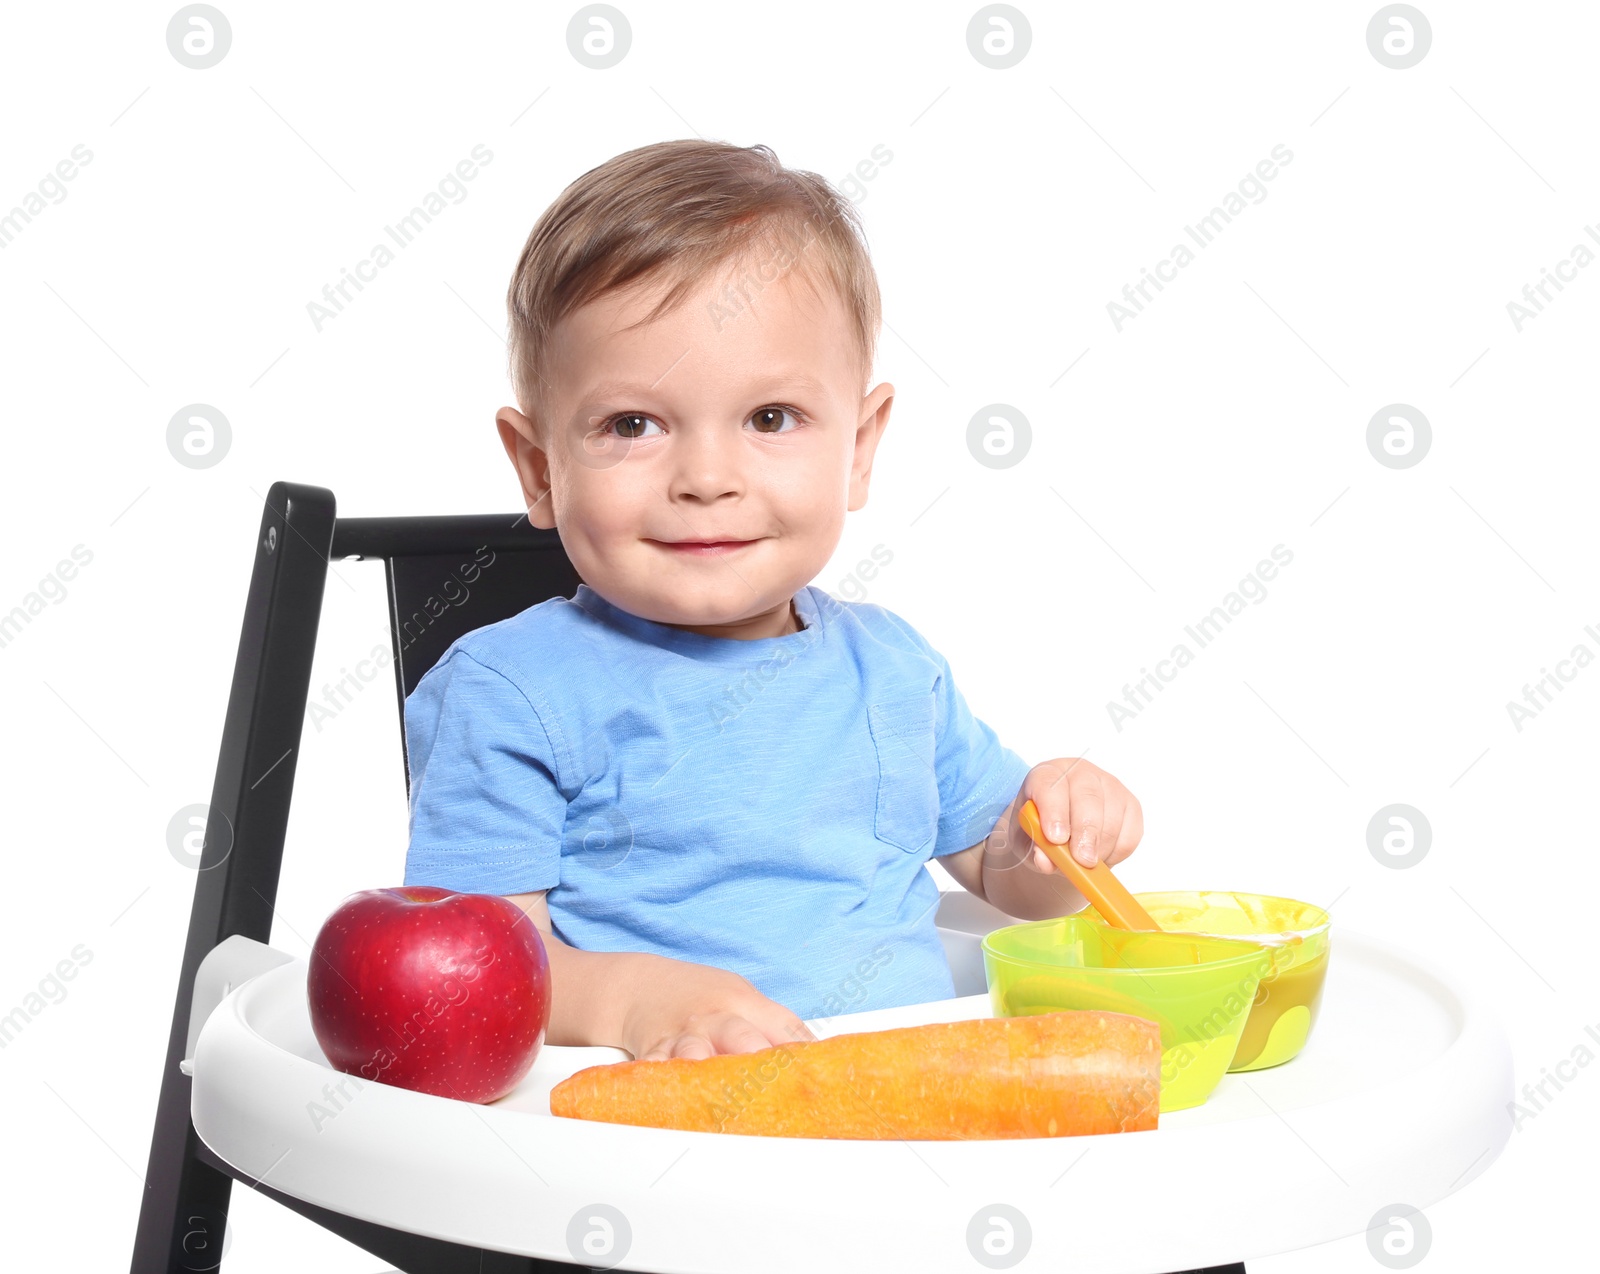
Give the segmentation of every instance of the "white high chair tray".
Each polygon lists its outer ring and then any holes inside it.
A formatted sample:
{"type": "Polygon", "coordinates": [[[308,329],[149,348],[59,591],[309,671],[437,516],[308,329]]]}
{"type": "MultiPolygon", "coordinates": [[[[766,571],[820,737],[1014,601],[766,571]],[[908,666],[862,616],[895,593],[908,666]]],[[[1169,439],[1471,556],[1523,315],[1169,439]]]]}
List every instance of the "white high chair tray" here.
{"type": "MultiPolygon", "coordinates": [[[[578,1264],[668,1274],[730,1274],[913,1269],[930,1273],[982,1269],[968,1245],[969,1222],[990,1205],[1009,1204],[1027,1218],[1026,1267],[1098,1274],[1163,1274],[1302,1248],[1366,1230],[1382,1209],[1428,1207],[1485,1170],[1510,1137],[1511,1053],[1500,1025],[1466,988],[1385,943],[1336,929],[1320,1018],[1302,1055],[1275,1069],[1226,1076],[1205,1105],[1161,1116],[1157,1131],[1098,1136],[976,1141],[849,1141],[685,1132],[556,1118],[548,1114],[549,1089],[579,1068],[629,1058],[622,1049],[545,1047],[517,1091],[486,1107],[374,1083],[347,1084],[343,1097],[309,1026],[305,961],[291,960],[234,986],[205,1020],[192,1056],[192,1118],[199,1137],[223,1160],[278,1191],[360,1219],[468,1245],[578,1264]],[[577,1259],[568,1243],[569,1223],[597,1203],[619,1209],[629,1226],[625,1252],[577,1259]]],[[[968,894],[947,893],[938,916],[958,998],[813,1021],[819,1035],[988,1016],[979,935],[1010,919],[968,894]]]]}

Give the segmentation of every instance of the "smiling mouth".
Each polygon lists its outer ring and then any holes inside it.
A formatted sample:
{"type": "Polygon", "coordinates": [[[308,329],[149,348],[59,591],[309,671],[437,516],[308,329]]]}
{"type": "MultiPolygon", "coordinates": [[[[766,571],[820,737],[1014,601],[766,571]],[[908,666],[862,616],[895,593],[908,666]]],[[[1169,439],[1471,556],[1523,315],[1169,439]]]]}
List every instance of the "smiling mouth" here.
{"type": "Polygon", "coordinates": [[[693,540],[671,541],[651,540],[653,544],[679,554],[694,556],[718,556],[738,550],[758,542],[754,540],[693,540]]]}

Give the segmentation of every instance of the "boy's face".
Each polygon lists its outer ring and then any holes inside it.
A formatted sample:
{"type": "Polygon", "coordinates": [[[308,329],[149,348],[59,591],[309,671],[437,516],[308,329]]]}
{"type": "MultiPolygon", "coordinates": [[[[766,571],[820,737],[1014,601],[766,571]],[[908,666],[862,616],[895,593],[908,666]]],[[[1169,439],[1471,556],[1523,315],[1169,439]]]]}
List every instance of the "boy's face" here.
{"type": "Polygon", "coordinates": [[[894,387],[882,383],[862,397],[862,375],[843,301],[819,283],[816,295],[791,269],[763,286],[755,266],[734,263],[653,323],[624,331],[650,311],[662,288],[611,294],[571,314],[553,333],[542,417],[533,421],[509,406],[496,414],[502,439],[519,473],[532,524],[556,529],[582,580],[608,601],[637,616],[708,635],[757,639],[796,631],[790,599],[822,570],[839,542],[846,512],[864,506],[876,446],[889,417],[894,387]],[[734,314],[728,282],[749,301],[734,314]]]}

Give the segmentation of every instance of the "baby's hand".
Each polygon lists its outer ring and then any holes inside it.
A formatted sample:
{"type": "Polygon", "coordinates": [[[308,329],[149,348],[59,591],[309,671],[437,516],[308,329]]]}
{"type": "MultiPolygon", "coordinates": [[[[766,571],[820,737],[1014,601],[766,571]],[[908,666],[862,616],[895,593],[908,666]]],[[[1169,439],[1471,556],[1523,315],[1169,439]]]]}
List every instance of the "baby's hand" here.
{"type": "Polygon", "coordinates": [[[637,1060],[708,1057],[721,1053],[747,1053],[786,1043],[817,1038],[804,1022],[788,1009],[762,995],[747,979],[728,970],[659,956],[630,989],[630,1003],[623,1021],[623,1046],[637,1060]]]}
{"type": "MultiPolygon", "coordinates": [[[[1031,798],[1037,807],[1042,833],[1054,843],[1070,842],[1073,858],[1087,868],[1102,860],[1113,867],[1135,850],[1143,834],[1142,808],[1137,800],[1116,777],[1081,759],[1061,758],[1035,765],[1024,781],[1016,806],[1031,798]]],[[[1033,847],[1034,865],[1043,873],[1057,870],[1041,848],[1033,847]]]]}

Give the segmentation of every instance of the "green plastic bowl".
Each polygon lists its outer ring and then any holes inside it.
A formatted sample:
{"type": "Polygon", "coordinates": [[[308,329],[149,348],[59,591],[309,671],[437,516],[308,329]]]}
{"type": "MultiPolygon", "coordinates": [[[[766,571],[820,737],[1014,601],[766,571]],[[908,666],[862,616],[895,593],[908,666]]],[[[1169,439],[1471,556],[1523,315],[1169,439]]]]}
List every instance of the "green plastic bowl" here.
{"type": "Polygon", "coordinates": [[[1229,1071],[1252,1071],[1279,1065],[1296,1056],[1305,1045],[1318,1014],[1330,955],[1329,914],[1313,904],[1275,896],[1221,891],[1142,892],[1135,896],[1163,930],[1222,937],[1241,937],[1267,945],[1274,954],[1274,967],[1262,980],[1229,1071]]]}
{"type": "Polygon", "coordinates": [[[1271,949],[1255,941],[1175,933],[1131,932],[1108,927],[1097,916],[1075,915],[996,928],[982,939],[982,952],[992,1008],[996,1016],[1009,1017],[1068,1010],[1102,1010],[1142,1017],[1158,1024],[1162,1043],[1160,1112],[1202,1105],[1230,1066],[1260,980],[1273,964],[1271,949]]]}

